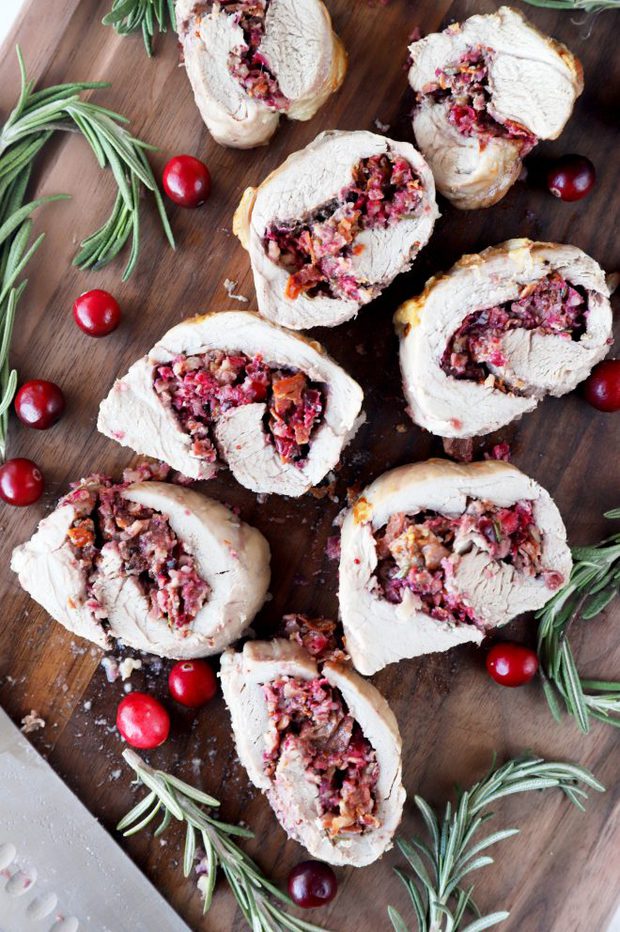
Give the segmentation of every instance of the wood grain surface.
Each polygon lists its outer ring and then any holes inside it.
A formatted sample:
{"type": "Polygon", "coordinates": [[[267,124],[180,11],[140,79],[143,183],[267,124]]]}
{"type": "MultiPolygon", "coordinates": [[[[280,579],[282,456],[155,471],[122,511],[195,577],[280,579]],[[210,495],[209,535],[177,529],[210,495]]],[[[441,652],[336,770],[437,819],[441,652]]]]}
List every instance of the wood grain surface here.
{"type": "MultiPolygon", "coordinates": [[[[134,132],[161,147],[152,160],[158,174],[172,153],[191,152],[208,162],[215,184],[209,203],[198,211],[169,210],[179,247],[173,253],[166,245],[150,205],[143,212],[143,244],[136,275],[125,285],[120,284],[121,261],[101,272],[81,273],[70,266],[79,241],[106,217],[115,190],[110,173],[100,173],[83,139],[68,135],[50,144],[37,165],[36,193],[69,192],[73,199],[38,210],[35,226],[49,235],[28,270],[30,282],[19,310],[11,359],[23,379],[42,376],[62,384],[69,402],[65,418],[47,434],[28,430],[11,421],[9,455],[33,457],[45,471],[47,489],[42,503],[25,510],[1,507],[3,616],[0,626],[0,701],[16,721],[35,708],[48,722],[32,741],[110,831],[135,798],[113,723],[123,685],[106,681],[99,651],[73,638],[22,592],[8,567],[11,548],[28,537],[70,482],[94,470],[118,474],[131,460],[130,453],[95,432],[97,405],[119,375],[173,324],[194,313],[231,306],[222,283],[228,276],[256,307],[247,256],[231,233],[232,214],[243,190],[327,128],[374,130],[377,118],[398,138],[411,139],[404,65],[408,35],[415,26],[431,33],[456,18],[496,9],[496,2],[328,0],[336,27],[350,54],[350,67],[343,88],[310,123],[284,123],[269,147],[243,153],[214,145],[196,111],[172,34],[158,39],[156,59],[147,61],[140,36],[122,39],[100,24],[109,0],[32,0],[4,47],[0,63],[0,110],[4,115],[16,99],[18,76],[13,44],[19,41],[31,76],[46,84],[70,80],[110,80],[111,88],[96,94],[97,100],[129,116],[134,132]],[[72,324],[71,305],[78,293],[98,286],[114,292],[124,308],[123,326],[106,340],[91,340],[72,324]]],[[[598,186],[582,204],[560,204],[530,180],[517,183],[498,207],[462,214],[444,202],[434,236],[413,267],[352,323],[316,334],[365,389],[368,420],[347,451],[329,496],[259,502],[224,473],[203,490],[233,505],[268,537],[273,553],[272,599],[259,617],[259,630],[267,632],[287,610],[336,616],[336,565],[326,557],[325,543],[350,486],[363,485],[388,468],[442,452],[438,440],[412,426],[405,413],[391,320],[395,306],[461,255],[518,235],[574,243],[593,255],[608,271],[620,267],[618,228],[620,165],[617,155],[620,82],[616,12],[586,19],[523,7],[538,26],[566,42],[585,64],[585,91],[561,140],[538,147],[538,156],[577,151],[590,156],[598,168],[598,186]]],[[[587,764],[609,789],[580,814],[555,792],[511,798],[497,807],[496,825],[520,825],[522,833],[497,849],[497,863],[478,874],[477,897],[483,909],[511,909],[505,932],[600,932],[617,906],[620,839],[619,733],[598,722],[582,737],[571,720],[554,724],[537,681],[520,690],[504,690],[486,678],[482,651],[467,647],[392,666],[373,678],[397,714],[404,740],[404,781],[408,790],[441,805],[457,783],[466,785],[482,775],[495,752],[500,760],[525,750],[587,764]]],[[[597,413],[575,394],[545,403],[500,435],[513,445],[513,462],[549,489],[563,513],[572,544],[596,541],[608,531],[602,512],[620,503],[618,418],[597,413]]],[[[173,707],[173,738],[148,758],[220,796],[227,820],[245,819],[257,834],[248,848],[280,884],[305,851],[286,839],[266,802],[252,789],[234,754],[226,710],[219,698],[197,715],[173,707]]],[[[394,850],[367,870],[339,870],[340,890],[332,906],[310,918],[340,932],[389,929],[385,906],[393,903],[415,927],[404,890],[391,870],[401,860],[394,850]]],[[[182,879],[180,836],[171,830],[165,845],[146,836],[121,843],[193,929],[225,931],[243,926],[232,895],[221,882],[212,910],[204,920],[193,881],[182,879]]],[[[572,634],[581,669],[592,675],[619,678],[618,608],[572,634]]],[[[164,696],[168,664],[148,659],[130,682],[164,696]]],[[[503,632],[532,642],[533,620],[523,619],[503,632]]],[[[421,827],[409,803],[402,830],[408,834],[421,827]]]]}

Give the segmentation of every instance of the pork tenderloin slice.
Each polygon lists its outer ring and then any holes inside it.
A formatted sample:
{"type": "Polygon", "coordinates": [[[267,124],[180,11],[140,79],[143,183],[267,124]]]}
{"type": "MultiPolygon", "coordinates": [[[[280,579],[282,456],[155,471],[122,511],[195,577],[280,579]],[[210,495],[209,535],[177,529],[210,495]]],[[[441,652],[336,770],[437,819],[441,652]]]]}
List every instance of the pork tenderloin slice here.
{"type": "Polygon", "coordinates": [[[347,55],[343,45],[333,30],[330,16],[325,4],[316,0],[271,0],[267,13],[265,33],[259,49],[276,77],[281,91],[288,100],[286,114],[289,118],[304,121],[311,119],[333,93],[340,87],[347,71],[347,55]]]}
{"type": "Polygon", "coordinates": [[[28,541],[14,548],[11,559],[11,569],[17,574],[21,587],[56,620],[72,633],[89,640],[105,650],[111,648],[112,642],[101,619],[87,603],[91,600],[86,572],[80,567],[67,540],[67,534],[78,514],[74,506],[67,504],[58,508],[42,520],[33,536],[28,541]]]}
{"type": "Polygon", "coordinates": [[[446,575],[445,590],[463,597],[473,609],[481,625],[453,625],[433,619],[423,611],[418,597],[406,589],[401,603],[393,604],[382,597],[374,575],[378,562],[374,533],[386,525],[392,514],[414,515],[426,510],[456,517],[464,512],[470,499],[488,501],[500,507],[509,507],[522,500],[532,502],[534,521],[542,533],[541,564],[568,579],[572,563],[561,516],[549,494],[538,484],[509,464],[495,461],[459,464],[441,460],[430,460],[390,471],[377,479],[363,492],[356,505],[348,512],[342,527],[339,590],[340,611],[348,649],[355,667],[361,672],[370,674],[399,659],[443,650],[468,641],[480,644],[486,629],[504,624],[518,613],[540,608],[551,598],[554,591],[542,576],[533,578],[514,571],[510,565],[495,562],[489,554],[464,545],[450,560],[455,575],[446,575]]]}
{"type": "Polygon", "coordinates": [[[312,435],[308,456],[303,466],[282,462],[273,445],[268,442],[263,423],[266,405],[255,403],[228,410],[213,429],[222,455],[238,482],[256,492],[299,496],[318,483],[338,463],[342,450],[354,434],[363,399],[361,387],[326,354],[320,344],[291,333],[248,312],[223,310],[188,320],[169,330],[146,356],[132,365],[127,374],[117,381],[100,406],[98,428],[101,432],[140,453],[160,459],[190,478],[203,479],[213,476],[214,467],[192,452],[192,438],[183,429],[172,410],[163,404],[153,387],[154,371],[158,365],[170,363],[179,354],[196,355],[215,349],[231,353],[243,352],[250,357],[260,355],[272,368],[296,368],[323,388],[326,403],[322,418],[312,435]]]}
{"type": "Polygon", "coordinates": [[[267,257],[263,242],[265,232],[272,222],[296,221],[312,214],[317,208],[335,198],[352,180],[352,170],[361,159],[384,154],[402,156],[423,180],[424,196],[420,212],[415,218],[405,218],[382,230],[364,230],[355,242],[365,247],[355,260],[353,267],[362,277],[381,290],[399,273],[407,270],[418,252],[429,239],[438,213],[435,201],[435,187],[431,172],[422,157],[409,143],[399,142],[365,131],[348,132],[328,131],[321,134],[304,149],[291,155],[255,189],[246,190],[235,215],[233,229],[250,256],[260,314],[293,330],[307,329],[317,326],[337,326],[355,315],[364,302],[318,295],[312,298],[303,293],[294,299],[287,292],[289,272],[267,257]]]}
{"type": "Polygon", "coordinates": [[[421,426],[442,437],[469,437],[492,432],[535,408],[545,394],[562,395],[573,390],[608,352],[612,321],[609,293],[603,270],[592,258],[574,246],[516,239],[491,247],[476,255],[464,255],[448,272],[430,279],[422,293],[401,306],[395,316],[395,326],[400,339],[400,361],[404,392],[412,419],[421,426]],[[503,392],[495,388],[492,379],[482,382],[453,378],[442,369],[441,362],[448,342],[469,314],[517,299],[520,289],[555,271],[570,283],[582,287],[588,296],[585,333],[576,341],[519,328],[505,333],[502,344],[507,360],[506,366],[494,368],[519,393],[503,392]]]}
{"type": "Polygon", "coordinates": [[[177,0],[176,9],[177,30],[183,49],[184,62],[199,111],[214,139],[222,145],[244,149],[267,144],[277,128],[281,111],[293,119],[309,120],[340,85],[346,73],[347,57],[344,48],[332,29],[329,14],[323,3],[313,0],[271,0],[265,19],[265,30],[259,50],[277,80],[284,98],[279,109],[249,95],[231,72],[229,62],[231,54],[245,44],[242,27],[216,3],[208,10],[197,0],[177,0]]]}
{"type": "Polygon", "coordinates": [[[243,633],[265,601],[270,577],[268,543],[259,531],[243,522],[222,504],[191,490],[168,484],[149,481],[132,485],[121,493],[127,499],[164,514],[174,532],[195,560],[200,574],[210,587],[208,598],[186,630],[171,630],[165,621],[150,617],[148,601],[132,580],[123,579],[120,561],[111,554],[108,562],[103,564],[99,581],[103,603],[107,609],[111,633],[133,647],[164,656],[182,659],[219,653],[243,633]]]}
{"type": "MultiPolygon", "coordinates": [[[[481,47],[487,54],[490,101],[487,112],[501,123],[509,121],[519,124],[539,139],[558,138],[570,116],[576,99],[583,89],[583,74],[580,62],[564,45],[539,32],[522,14],[508,7],[501,7],[495,14],[473,16],[461,24],[449,27],[446,31],[424,37],[410,45],[409,83],[417,94],[425,93],[425,88],[437,80],[437,71],[455,64],[469,49],[481,47]]],[[[462,210],[489,206],[500,200],[519,175],[521,167],[519,146],[508,139],[465,136],[448,122],[446,102],[427,97],[415,111],[413,122],[417,142],[435,174],[438,190],[462,210]]]]}
{"type": "Polygon", "coordinates": [[[320,671],[313,658],[297,644],[279,639],[269,642],[247,642],[240,654],[228,649],[222,657],[220,675],[224,697],[230,711],[237,752],[253,783],[265,792],[278,819],[287,833],[305,847],[312,856],[336,865],[364,866],[374,861],[390,847],[393,835],[400,821],[406,793],[402,785],[401,740],[397,722],[387,702],[376,689],[345,665],[326,662],[320,671]],[[311,680],[320,673],[340,692],[351,714],[375,750],[379,766],[379,777],[375,788],[376,804],[375,815],[382,824],[359,835],[330,839],[322,826],[317,786],[308,779],[299,748],[294,743],[284,746],[272,778],[266,777],[264,761],[264,738],[270,725],[262,685],[282,675],[311,680]]]}
{"type": "Polygon", "coordinates": [[[447,108],[427,101],[414,111],[413,125],[416,141],[432,168],[437,190],[459,209],[468,210],[489,207],[501,200],[520,175],[522,167],[518,144],[508,138],[491,137],[483,148],[476,136],[465,136],[449,123],[447,108]]]}
{"type": "Polygon", "coordinates": [[[200,114],[215,141],[222,145],[238,148],[251,148],[268,143],[279,123],[279,113],[266,107],[262,102],[249,96],[229,70],[229,58],[232,52],[244,44],[244,37],[242,28],[216,4],[209,12],[197,14],[195,0],[177,0],[176,7],[177,32],[182,45],[184,63],[200,114]]]}

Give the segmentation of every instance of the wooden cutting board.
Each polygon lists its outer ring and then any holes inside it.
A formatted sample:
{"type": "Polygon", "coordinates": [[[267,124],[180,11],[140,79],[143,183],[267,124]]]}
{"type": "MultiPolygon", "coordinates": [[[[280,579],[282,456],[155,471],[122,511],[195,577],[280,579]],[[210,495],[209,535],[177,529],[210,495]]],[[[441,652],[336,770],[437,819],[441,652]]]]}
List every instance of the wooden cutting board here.
{"type": "MultiPolygon", "coordinates": [[[[398,138],[411,139],[405,69],[407,37],[415,26],[431,33],[457,18],[497,8],[490,0],[452,2],[333,0],[328,4],[351,59],[343,90],[310,123],[284,123],[269,147],[243,153],[215,146],[200,120],[171,34],[159,39],[156,58],[146,59],[140,36],[122,39],[100,24],[110,0],[31,0],[0,60],[0,106],[4,115],[13,105],[19,85],[13,43],[20,42],[30,75],[45,84],[71,80],[110,80],[113,87],[97,94],[97,100],[130,117],[133,131],[162,149],[152,158],[157,174],[172,153],[191,152],[209,163],[215,186],[208,204],[198,211],[169,210],[179,247],[175,253],[166,246],[150,205],[144,210],[142,250],[136,275],[122,286],[120,261],[100,272],[80,273],[70,266],[78,242],[107,216],[115,188],[109,173],[100,173],[83,139],[67,136],[49,145],[38,164],[36,193],[69,192],[73,200],[44,207],[35,219],[48,238],[28,269],[29,285],[19,310],[12,357],[22,379],[41,376],[62,384],[69,402],[65,418],[47,434],[27,430],[11,421],[9,455],[32,456],[44,470],[48,487],[42,503],[25,510],[1,507],[3,621],[0,627],[0,701],[16,721],[35,708],[48,723],[32,739],[70,786],[111,831],[134,798],[113,723],[123,687],[106,682],[99,651],[74,639],[23,594],[8,568],[11,547],[27,538],[70,481],[95,470],[118,474],[131,460],[130,453],[95,432],[96,407],[115,379],[177,320],[209,309],[241,306],[228,300],[222,282],[231,278],[256,307],[247,256],[231,233],[232,214],[242,192],[325,128],[374,130],[378,119],[398,138]],[[72,324],[71,305],[78,293],[98,286],[114,292],[124,308],[123,326],[106,340],[90,340],[72,324]]],[[[461,214],[443,202],[435,234],[413,268],[354,321],[319,335],[331,352],[365,388],[368,421],[347,450],[331,497],[287,501],[273,497],[262,503],[224,474],[203,489],[236,507],[269,538],[273,555],[273,599],[260,615],[260,631],[268,631],[286,610],[336,616],[336,565],[327,558],[324,546],[350,486],[366,483],[388,468],[442,452],[438,440],[412,426],[405,413],[391,320],[396,304],[419,290],[429,275],[449,267],[460,255],[518,235],[576,243],[612,271],[620,267],[617,227],[620,180],[617,125],[620,82],[616,13],[586,19],[529,8],[536,25],[565,41],[584,63],[586,88],[560,141],[539,147],[540,154],[584,153],[594,160],[600,177],[595,191],[581,204],[561,204],[530,182],[518,182],[498,207],[461,214]]],[[[495,752],[500,760],[525,750],[587,764],[609,789],[589,802],[586,815],[575,810],[557,793],[516,797],[499,805],[495,825],[521,825],[522,834],[497,848],[497,864],[478,874],[477,897],[484,910],[511,909],[505,932],[600,932],[618,905],[617,864],[620,841],[619,733],[599,723],[581,737],[571,719],[559,726],[551,719],[538,682],[516,691],[499,688],[485,676],[482,651],[467,647],[389,667],[374,678],[399,718],[404,744],[404,782],[409,791],[442,805],[455,783],[466,785],[483,775],[495,752]]],[[[619,503],[619,417],[599,414],[573,395],[549,401],[500,435],[512,444],[514,463],[549,489],[563,513],[573,545],[596,541],[609,531],[601,513],[619,503]]],[[[227,820],[245,819],[257,834],[249,848],[280,884],[305,851],[286,839],[265,801],[251,788],[233,752],[227,714],[219,698],[197,715],[173,708],[173,738],[148,758],[220,796],[227,820]]],[[[339,870],[340,892],[333,905],[310,918],[340,932],[389,929],[385,906],[394,904],[415,928],[405,893],[391,868],[402,860],[393,852],[367,870],[339,870]]],[[[192,927],[220,932],[242,926],[232,895],[221,883],[212,910],[204,920],[193,882],[182,880],[180,837],[172,831],[165,845],[144,835],[123,845],[192,927]]],[[[618,607],[572,634],[581,668],[592,676],[620,677],[618,607]]],[[[146,660],[131,682],[165,697],[167,664],[146,660]]],[[[504,632],[532,642],[534,625],[525,619],[504,632]]],[[[406,835],[421,828],[410,804],[402,827],[406,835]]]]}

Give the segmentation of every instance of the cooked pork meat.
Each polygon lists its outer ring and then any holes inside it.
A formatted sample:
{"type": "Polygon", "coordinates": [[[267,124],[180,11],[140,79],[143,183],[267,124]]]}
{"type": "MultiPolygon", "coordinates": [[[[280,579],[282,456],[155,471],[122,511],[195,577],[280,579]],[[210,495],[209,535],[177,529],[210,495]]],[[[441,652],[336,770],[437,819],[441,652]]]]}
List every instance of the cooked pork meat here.
{"type": "Polygon", "coordinates": [[[574,246],[513,240],[471,256],[464,256],[451,270],[430,280],[421,295],[404,303],[394,318],[400,339],[400,359],[404,391],[412,418],[421,426],[442,437],[465,438],[492,432],[534,408],[545,395],[560,396],[574,389],[607,353],[611,342],[612,316],[604,273],[595,261],[574,246]]]}
{"type": "Polygon", "coordinates": [[[517,614],[542,607],[569,577],[572,562],[561,517],[548,492],[506,462],[490,461],[462,465],[439,459],[391,470],[366,489],[346,517],[342,528],[339,599],[347,649],[357,670],[368,675],[399,659],[444,650],[464,642],[480,643],[489,629],[506,623],[517,614]]]}

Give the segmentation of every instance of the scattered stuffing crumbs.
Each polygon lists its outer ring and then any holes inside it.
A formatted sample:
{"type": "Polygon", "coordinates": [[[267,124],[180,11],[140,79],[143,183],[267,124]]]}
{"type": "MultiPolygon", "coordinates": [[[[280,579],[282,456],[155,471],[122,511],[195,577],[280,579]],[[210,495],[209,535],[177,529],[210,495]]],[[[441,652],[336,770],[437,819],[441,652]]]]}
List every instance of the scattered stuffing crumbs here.
{"type": "Polygon", "coordinates": [[[120,768],[117,769],[113,770],[110,774],[110,778],[113,782],[114,781],[118,780],[120,777],[122,772],[120,768]]]}
{"type": "Polygon", "coordinates": [[[396,432],[400,433],[404,433],[407,431],[407,427],[404,423],[400,423],[396,425],[396,432]]]}
{"type": "Polygon", "coordinates": [[[85,700],[83,704],[83,710],[87,712],[91,710],[92,706],[92,700],[85,700]]]}
{"type": "Polygon", "coordinates": [[[340,544],[340,535],[333,535],[328,538],[326,544],[326,555],[329,560],[339,560],[341,551],[340,544]]]}
{"type": "Polygon", "coordinates": [[[129,679],[134,671],[142,668],[142,660],[128,657],[119,662],[118,668],[122,681],[129,679]]]}
{"type": "Polygon", "coordinates": [[[381,121],[377,118],[375,118],[374,123],[375,127],[382,133],[387,133],[390,129],[390,123],[385,123],[381,121]]]}
{"type": "Polygon", "coordinates": [[[28,734],[35,732],[44,728],[46,724],[45,720],[35,710],[31,710],[28,714],[23,717],[21,721],[21,730],[24,734],[28,734]]]}
{"type": "Polygon", "coordinates": [[[474,457],[474,443],[472,438],[443,438],[442,443],[445,454],[458,462],[467,463],[472,462],[474,457]]]}
{"type": "Polygon", "coordinates": [[[508,443],[502,442],[494,445],[490,452],[484,452],[484,458],[488,460],[495,460],[509,462],[511,455],[511,449],[508,443]]]}
{"type": "Polygon", "coordinates": [[[102,659],[101,664],[104,669],[108,683],[112,683],[116,681],[120,675],[119,665],[117,660],[113,657],[106,656],[102,659]]]}
{"type": "Polygon", "coordinates": [[[242,303],[248,303],[249,299],[245,296],[235,293],[235,289],[238,283],[237,281],[226,278],[223,284],[229,298],[238,301],[242,303]]]}
{"type": "Polygon", "coordinates": [[[355,349],[358,354],[363,356],[366,355],[366,349],[363,343],[360,343],[356,345],[355,349]]]}

